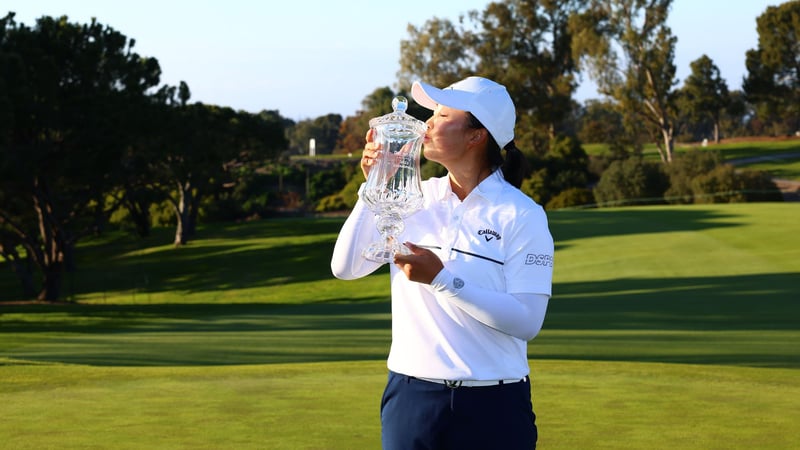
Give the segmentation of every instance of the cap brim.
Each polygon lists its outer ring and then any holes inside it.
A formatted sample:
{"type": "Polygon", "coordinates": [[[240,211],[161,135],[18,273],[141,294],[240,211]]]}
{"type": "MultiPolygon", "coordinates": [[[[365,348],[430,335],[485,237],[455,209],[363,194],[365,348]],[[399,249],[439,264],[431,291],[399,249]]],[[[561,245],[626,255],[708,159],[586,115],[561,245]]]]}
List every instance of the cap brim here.
{"type": "Polygon", "coordinates": [[[413,99],[420,105],[428,109],[433,110],[435,109],[438,103],[427,92],[441,92],[441,90],[433,86],[419,81],[415,81],[412,86],[411,93],[413,99]]]}
{"type": "Polygon", "coordinates": [[[444,89],[440,89],[425,83],[417,81],[412,86],[412,96],[417,103],[426,108],[433,110],[440,105],[460,110],[469,111],[474,113],[475,106],[473,103],[474,93],[452,88],[452,86],[444,89]]]}

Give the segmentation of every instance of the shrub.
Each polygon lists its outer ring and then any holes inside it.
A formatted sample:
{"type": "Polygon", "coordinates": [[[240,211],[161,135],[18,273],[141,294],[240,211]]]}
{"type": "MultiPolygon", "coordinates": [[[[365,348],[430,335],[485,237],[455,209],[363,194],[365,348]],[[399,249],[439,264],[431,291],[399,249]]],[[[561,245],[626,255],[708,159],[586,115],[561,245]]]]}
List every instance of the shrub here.
{"type": "Polygon", "coordinates": [[[530,161],[534,171],[529,177],[525,179],[520,187],[521,190],[540,204],[544,205],[561,192],[573,188],[584,188],[589,184],[590,174],[587,169],[588,157],[579,141],[565,136],[550,140],[548,151],[540,158],[534,158],[530,161]]]}
{"type": "Polygon", "coordinates": [[[323,198],[319,201],[315,209],[316,212],[329,212],[346,210],[351,208],[345,201],[342,195],[338,194],[333,194],[335,195],[330,195],[323,198]]]}
{"type": "Polygon", "coordinates": [[[706,203],[748,202],[757,201],[782,201],[782,195],[767,173],[747,170],[738,171],[728,164],[724,164],[718,152],[694,150],[689,152],[675,155],[673,162],[666,166],[666,171],[669,176],[670,186],[665,193],[666,202],[677,204],[706,203]]]}
{"type": "Polygon", "coordinates": [[[539,169],[530,176],[528,178],[524,179],[520,187],[521,191],[530,197],[539,204],[545,204],[549,197],[549,192],[547,180],[547,169],[539,169]]]}
{"type": "Polygon", "coordinates": [[[736,171],[731,165],[723,164],[706,174],[700,175],[693,180],[692,186],[696,203],[724,203],[770,201],[782,201],[783,197],[780,191],[767,173],[759,171],[749,170],[736,171]]]}
{"type": "Polygon", "coordinates": [[[552,210],[577,206],[586,206],[594,204],[594,198],[591,191],[585,188],[570,188],[561,192],[554,197],[547,203],[546,208],[548,210],[552,210]]]}
{"type": "Polygon", "coordinates": [[[362,172],[358,171],[353,173],[345,186],[337,193],[322,198],[317,204],[315,210],[318,212],[325,212],[338,211],[350,209],[354,206],[358,199],[358,190],[363,182],[365,181],[362,172]]]}
{"type": "Polygon", "coordinates": [[[590,155],[587,165],[587,169],[593,180],[597,181],[608,168],[612,162],[620,159],[609,155],[590,155]]]}
{"type": "Polygon", "coordinates": [[[694,202],[697,192],[693,185],[693,180],[697,177],[708,173],[712,171],[721,164],[721,158],[718,152],[693,150],[685,153],[676,154],[672,162],[665,167],[669,180],[670,187],[665,191],[665,199],[668,203],[679,204],[690,204],[694,202]]]}
{"type": "Polygon", "coordinates": [[[663,203],[663,195],[669,185],[669,178],[664,172],[661,163],[644,161],[639,155],[624,160],[612,162],[603,174],[594,190],[594,196],[597,203],[601,206],[616,206],[630,204],[650,204],[663,203]]]}
{"type": "Polygon", "coordinates": [[[749,202],[758,202],[783,201],[783,195],[768,173],[762,171],[752,170],[742,170],[737,173],[739,181],[739,185],[744,197],[744,201],[749,202]]]}
{"type": "Polygon", "coordinates": [[[734,168],[729,165],[720,165],[706,173],[699,175],[692,179],[691,186],[695,203],[731,203],[745,200],[738,191],[734,168]]]}
{"type": "Polygon", "coordinates": [[[360,166],[356,163],[348,162],[344,162],[334,167],[314,173],[309,180],[308,202],[312,202],[327,196],[336,194],[341,188],[356,172],[360,172],[360,166]]]}

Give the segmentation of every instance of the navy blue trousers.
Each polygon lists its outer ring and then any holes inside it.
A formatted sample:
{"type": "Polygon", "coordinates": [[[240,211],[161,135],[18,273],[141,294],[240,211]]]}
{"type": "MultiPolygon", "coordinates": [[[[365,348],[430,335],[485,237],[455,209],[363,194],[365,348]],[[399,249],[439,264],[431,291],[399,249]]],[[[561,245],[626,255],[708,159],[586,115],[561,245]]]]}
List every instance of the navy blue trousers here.
{"type": "Polygon", "coordinates": [[[531,400],[531,386],[529,381],[485,387],[466,387],[450,388],[443,384],[434,383],[391,372],[381,401],[382,445],[384,450],[497,450],[526,450],[535,449],[538,435],[531,400]]]}

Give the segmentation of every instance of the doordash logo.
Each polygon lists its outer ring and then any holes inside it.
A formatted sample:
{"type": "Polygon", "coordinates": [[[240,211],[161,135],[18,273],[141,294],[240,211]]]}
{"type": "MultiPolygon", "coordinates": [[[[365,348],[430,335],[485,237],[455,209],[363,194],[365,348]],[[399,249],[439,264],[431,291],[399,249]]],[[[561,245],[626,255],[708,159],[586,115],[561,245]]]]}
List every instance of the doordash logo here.
{"type": "Polygon", "coordinates": [[[553,255],[537,254],[527,254],[525,262],[526,265],[533,265],[540,266],[553,267],[553,255]]]}

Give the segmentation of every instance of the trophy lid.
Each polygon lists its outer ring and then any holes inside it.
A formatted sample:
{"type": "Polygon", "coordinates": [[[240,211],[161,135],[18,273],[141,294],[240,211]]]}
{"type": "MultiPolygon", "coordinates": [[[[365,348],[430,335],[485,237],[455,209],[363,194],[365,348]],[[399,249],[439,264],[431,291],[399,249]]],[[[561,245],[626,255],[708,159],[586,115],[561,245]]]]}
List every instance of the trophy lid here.
{"type": "Polygon", "coordinates": [[[427,130],[427,125],[422,121],[406,113],[408,105],[408,100],[402,96],[396,96],[392,101],[393,112],[379,117],[373,118],[369,121],[369,128],[375,128],[384,125],[388,125],[392,128],[399,128],[407,132],[410,131],[422,136],[427,130]]]}

